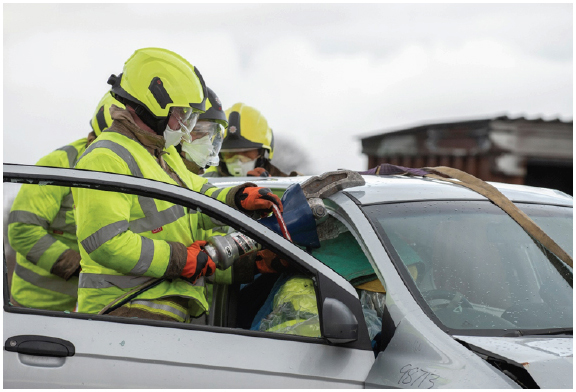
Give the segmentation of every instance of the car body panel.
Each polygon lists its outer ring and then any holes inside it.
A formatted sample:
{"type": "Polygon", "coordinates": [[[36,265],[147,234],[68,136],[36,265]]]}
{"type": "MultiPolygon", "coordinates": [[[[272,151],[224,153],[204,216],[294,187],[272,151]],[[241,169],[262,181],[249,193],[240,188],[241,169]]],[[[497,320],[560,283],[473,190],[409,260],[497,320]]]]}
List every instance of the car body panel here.
{"type": "Polygon", "coordinates": [[[316,387],[345,388],[362,388],[368,370],[374,361],[372,351],[354,350],[333,346],[269,338],[220,333],[199,329],[189,330],[168,327],[164,328],[134,324],[130,325],[106,321],[69,318],[49,317],[50,323],[43,322],[43,316],[8,313],[4,313],[4,338],[19,335],[38,335],[56,337],[70,341],[75,345],[76,352],[75,356],[63,358],[40,357],[4,351],[4,388],[65,388],[69,387],[108,388],[244,388],[252,387],[273,388],[280,386],[287,388],[312,388],[316,387]]]}
{"type": "Polygon", "coordinates": [[[573,388],[573,337],[554,336],[556,337],[535,336],[509,337],[454,336],[455,338],[512,361],[526,369],[541,388],[573,388]]]}

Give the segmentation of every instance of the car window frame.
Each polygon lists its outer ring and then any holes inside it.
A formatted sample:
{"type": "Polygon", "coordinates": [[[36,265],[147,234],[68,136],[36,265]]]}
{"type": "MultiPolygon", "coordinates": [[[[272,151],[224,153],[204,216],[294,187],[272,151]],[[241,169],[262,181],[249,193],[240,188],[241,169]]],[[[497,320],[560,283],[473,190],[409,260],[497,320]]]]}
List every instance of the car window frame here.
{"type": "MultiPolygon", "coordinates": [[[[167,183],[120,174],[75,169],[3,163],[4,182],[15,183],[74,187],[127,193],[161,199],[186,207],[208,212],[210,216],[239,230],[284,257],[298,264],[309,272],[315,284],[321,332],[324,337],[324,327],[322,321],[322,300],[328,297],[336,298],[345,304],[352,312],[357,319],[359,326],[359,332],[357,341],[337,345],[343,347],[371,350],[369,337],[358,297],[354,289],[346,280],[300,248],[283,238],[278,234],[242,213],[219,201],[197,192],[167,183]]],[[[7,266],[4,252],[4,312],[56,317],[64,317],[99,320],[127,324],[146,325],[191,330],[195,330],[296,341],[319,344],[330,344],[325,337],[318,338],[224,327],[153,320],[124,318],[107,315],[83,314],[10,306],[7,279],[7,266]]]]}

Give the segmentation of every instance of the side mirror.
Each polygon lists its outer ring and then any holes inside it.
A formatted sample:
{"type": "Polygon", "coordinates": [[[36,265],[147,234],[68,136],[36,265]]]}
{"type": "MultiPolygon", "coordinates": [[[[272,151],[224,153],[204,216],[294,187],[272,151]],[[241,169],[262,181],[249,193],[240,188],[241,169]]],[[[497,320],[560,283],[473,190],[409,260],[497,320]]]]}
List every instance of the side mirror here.
{"type": "Polygon", "coordinates": [[[350,309],[342,302],[333,298],[325,298],[322,307],[322,323],[324,331],[324,337],[330,342],[334,344],[342,344],[352,342],[358,340],[358,321],[350,309]]]}

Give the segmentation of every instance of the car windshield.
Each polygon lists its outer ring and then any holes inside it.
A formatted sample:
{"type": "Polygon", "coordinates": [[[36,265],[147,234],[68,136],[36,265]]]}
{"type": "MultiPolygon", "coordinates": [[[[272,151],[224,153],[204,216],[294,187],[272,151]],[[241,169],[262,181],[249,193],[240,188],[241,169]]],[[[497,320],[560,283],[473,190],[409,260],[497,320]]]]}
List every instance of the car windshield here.
{"type": "MultiPolygon", "coordinates": [[[[572,269],[544,250],[509,216],[493,204],[481,201],[430,201],[364,206],[364,210],[407,284],[427,313],[432,315],[447,328],[464,333],[482,330],[524,330],[572,327],[572,269]]],[[[572,208],[544,205],[517,204],[521,209],[535,221],[567,252],[572,256],[572,208]]]]}

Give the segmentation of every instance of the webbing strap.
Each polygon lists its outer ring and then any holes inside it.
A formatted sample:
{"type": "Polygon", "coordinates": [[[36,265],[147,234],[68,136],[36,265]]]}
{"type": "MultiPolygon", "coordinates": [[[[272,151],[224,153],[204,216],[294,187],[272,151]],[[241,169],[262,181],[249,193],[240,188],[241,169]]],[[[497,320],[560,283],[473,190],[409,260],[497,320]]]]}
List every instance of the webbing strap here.
{"type": "Polygon", "coordinates": [[[424,176],[464,186],[486,197],[510,216],[531,236],[573,269],[573,258],[566,252],[551,238],[530,218],[496,188],[482,180],[460,170],[453,168],[442,166],[437,167],[429,167],[423,168],[432,172],[424,176]],[[451,179],[440,175],[448,176],[454,179],[451,179]],[[442,175],[435,174],[434,172],[441,174],[442,175]]]}

